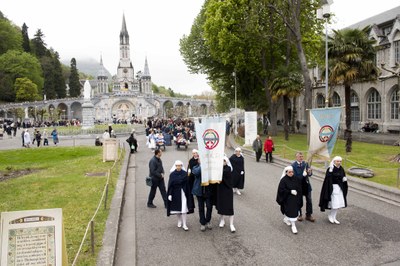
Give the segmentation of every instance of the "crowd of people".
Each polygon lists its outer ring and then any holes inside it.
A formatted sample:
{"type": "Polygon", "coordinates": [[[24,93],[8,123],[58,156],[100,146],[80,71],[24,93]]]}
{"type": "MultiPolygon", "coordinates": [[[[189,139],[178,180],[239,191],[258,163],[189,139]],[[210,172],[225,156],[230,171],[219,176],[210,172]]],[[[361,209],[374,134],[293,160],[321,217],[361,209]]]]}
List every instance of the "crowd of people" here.
{"type": "Polygon", "coordinates": [[[222,179],[217,182],[202,183],[201,170],[201,164],[198,150],[192,149],[192,156],[188,162],[186,168],[181,160],[175,161],[169,172],[169,178],[167,188],[165,185],[165,173],[161,158],[163,152],[159,149],[154,150],[154,155],[149,162],[149,175],[152,179],[152,183],[147,202],[147,208],[157,208],[153,203],[158,187],[167,212],[167,216],[177,215],[177,226],[185,231],[189,230],[187,222],[187,215],[194,213],[195,209],[194,196],[197,200],[197,206],[201,231],[212,230],[211,220],[214,205],[219,216],[219,228],[225,227],[225,219],[229,219],[229,228],[232,233],[237,232],[234,223],[234,193],[241,195],[239,190],[244,188],[245,175],[244,170],[244,159],[239,147],[231,157],[224,156],[223,161],[223,169],[222,179]]]}

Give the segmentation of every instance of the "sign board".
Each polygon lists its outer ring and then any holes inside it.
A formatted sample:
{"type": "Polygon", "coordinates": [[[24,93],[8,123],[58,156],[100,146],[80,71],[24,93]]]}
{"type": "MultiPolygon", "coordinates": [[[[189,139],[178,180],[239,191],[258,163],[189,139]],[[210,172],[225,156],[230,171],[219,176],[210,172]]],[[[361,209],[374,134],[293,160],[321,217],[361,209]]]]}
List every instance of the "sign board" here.
{"type": "Polygon", "coordinates": [[[8,212],[1,213],[0,236],[0,265],[8,266],[13,265],[25,266],[29,265],[46,266],[68,265],[62,218],[62,209],[45,209],[43,210],[35,210],[8,212]]]}
{"type": "Polygon", "coordinates": [[[245,116],[244,114],[245,120],[245,144],[243,145],[249,146],[247,145],[252,146],[253,141],[256,139],[257,133],[257,112],[253,111],[254,112],[245,112],[245,116]]]}
{"type": "Polygon", "coordinates": [[[103,143],[103,162],[110,161],[116,161],[118,157],[118,145],[117,139],[113,138],[109,138],[111,139],[105,139],[103,143]]]}

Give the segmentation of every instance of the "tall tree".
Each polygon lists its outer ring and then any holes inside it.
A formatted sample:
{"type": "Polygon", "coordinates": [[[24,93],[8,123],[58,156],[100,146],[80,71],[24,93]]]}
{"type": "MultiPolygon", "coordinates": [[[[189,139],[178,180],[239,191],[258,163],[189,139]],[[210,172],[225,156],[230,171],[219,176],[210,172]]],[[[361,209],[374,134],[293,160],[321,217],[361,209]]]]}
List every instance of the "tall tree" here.
{"type": "Polygon", "coordinates": [[[352,85],[357,82],[376,80],[379,75],[379,70],[376,66],[375,62],[376,50],[374,45],[376,41],[369,38],[370,27],[369,26],[362,29],[346,29],[335,31],[333,31],[333,36],[330,36],[328,40],[329,74],[329,80],[331,84],[336,85],[340,84],[344,86],[345,92],[345,121],[346,127],[345,131],[346,147],[346,152],[351,152],[352,150],[351,112],[351,102],[350,95],[352,85]]]}
{"type": "Polygon", "coordinates": [[[0,101],[10,102],[14,102],[16,98],[16,93],[14,89],[12,76],[0,70],[0,101]]]}
{"type": "Polygon", "coordinates": [[[60,61],[58,52],[54,52],[52,55],[54,70],[54,77],[55,89],[57,97],[58,98],[65,98],[66,96],[66,83],[63,74],[62,66],[60,61]]]}
{"type": "Polygon", "coordinates": [[[79,80],[79,73],[77,68],[76,59],[72,57],[70,67],[69,87],[69,96],[72,97],[79,97],[81,94],[81,89],[82,87],[79,80]]]}
{"type": "Polygon", "coordinates": [[[14,50],[21,51],[22,49],[22,38],[21,33],[18,27],[14,25],[8,20],[4,18],[0,18],[0,55],[5,53],[9,50],[14,50]]]}
{"type": "Polygon", "coordinates": [[[30,41],[28,33],[28,26],[24,23],[23,22],[22,31],[22,41],[23,39],[22,47],[25,52],[29,53],[31,52],[30,41]]]}
{"type": "Polygon", "coordinates": [[[44,35],[41,30],[42,29],[38,29],[34,36],[34,37],[32,40],[32,46],[34,54],[39,58],[44,57],[42,56],[48,55],[48,51],[46,47],[46,43],[44,41],[44,35]]]}

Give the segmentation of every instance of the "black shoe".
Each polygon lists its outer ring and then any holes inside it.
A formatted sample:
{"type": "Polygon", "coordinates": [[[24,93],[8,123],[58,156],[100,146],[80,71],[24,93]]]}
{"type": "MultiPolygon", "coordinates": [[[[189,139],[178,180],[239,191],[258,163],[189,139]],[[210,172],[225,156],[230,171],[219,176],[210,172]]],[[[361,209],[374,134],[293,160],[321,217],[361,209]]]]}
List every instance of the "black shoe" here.
{"type": "Polygon", "coordinates": [[[155,208],[158,207],[153,204],[147,204],[147,207],[150,208],[155,208]]]}

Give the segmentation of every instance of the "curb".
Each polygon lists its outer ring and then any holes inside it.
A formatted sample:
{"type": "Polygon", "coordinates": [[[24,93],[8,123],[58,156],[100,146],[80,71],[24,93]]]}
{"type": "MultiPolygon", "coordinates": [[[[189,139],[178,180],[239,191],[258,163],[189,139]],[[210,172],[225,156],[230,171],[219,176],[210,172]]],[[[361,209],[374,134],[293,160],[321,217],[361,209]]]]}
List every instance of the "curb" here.
{"type": "MultiPolygon", "coordinates": [[[[400,206],[400,190],[398,189],[386,186],[373,182],[351,176],[347,176],[349,181],[349,188],[359,193],[376,198],[376,199],[390,203],[395,205],[400,206]]],[[[325,176],[325,169],[317,168],[313,168],[313,174],[310,178],[323,181],[325,176]]],[[[274,158],[274,163],[283,167],[290,165],[293,162],[276,156],[274,158]]],[[[246,147],[242,147],[242,152],[247,156],[256,158],[253,150],[250,150],[246,147]]],[[[229,140],[232,147],[236,147],[237,145],[235,141],[233,136],[230,135],[229,140]]]]}
{"type": "MultiPolygon", "coordinates": [[[[104,233],[102,242],[103,242],[102,248],[99,253],[97,259],[97,265],[102,266],[107,266],[114,265],[115,255],[117,245],[119,225],[122,211],[123,199],[124,195],[126,178],[129,165],[130,150],[129,148],[125,150],[125,155],[123,163],[116,186],[113,198],[110,207],[110,212],[106,222],[106,227],[104,233]]],[[[123,145],[126,146],[126,143],[123,145]]]]}

